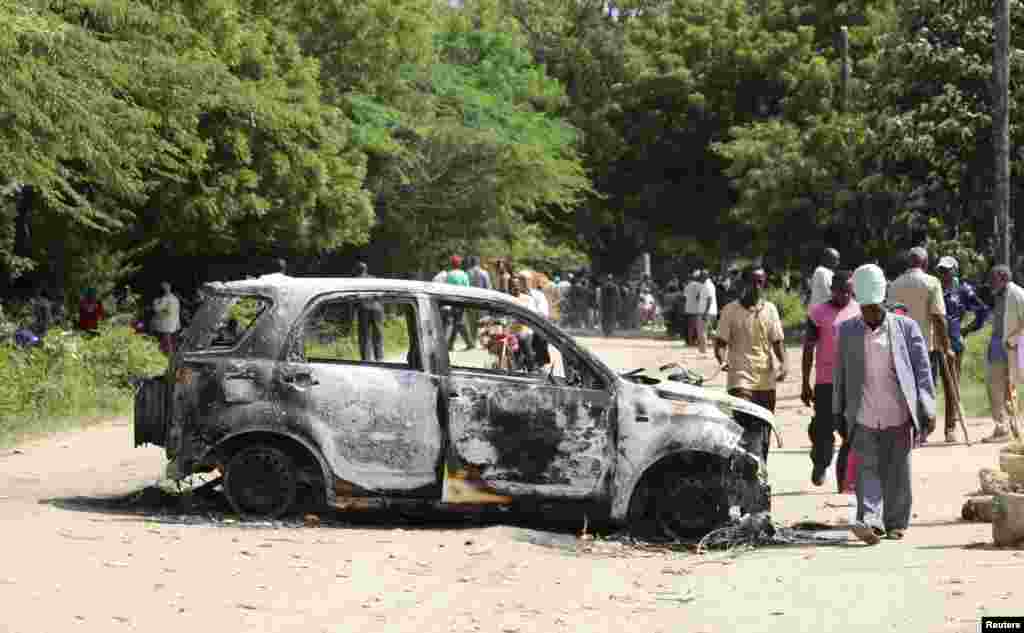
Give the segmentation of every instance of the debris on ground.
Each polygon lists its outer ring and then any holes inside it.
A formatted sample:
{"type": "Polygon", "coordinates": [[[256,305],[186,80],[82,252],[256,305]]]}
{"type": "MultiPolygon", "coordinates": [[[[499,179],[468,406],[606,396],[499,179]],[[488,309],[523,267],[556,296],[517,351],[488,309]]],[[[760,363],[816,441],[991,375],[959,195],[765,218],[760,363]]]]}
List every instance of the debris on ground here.
{"type": "Polygon", "coordinates": [[[964,521],[988,522],[992,522],[992,505],[994,497],[990,495],[969,498],[962,507],[961,516],[964,521]]]}
{"type": "Polygon", "coordinates": [[[983,495],[993,495],[1005,492],[1011,491],[1012,484],[1008,473],[1002,471],[989,468],[984,468],[979,471],[980,490],[983,495]]]}
{"type": "Polygon", "coordinates": [[[744,516],[729,525],[715,530],[704,536],[697,544],[697,553],[702,553],[706,550],[733,550],[739,548],[751,548],[775,545],[837,545],[848,541],[848,535],[845,530],[836,530],[830,526],[823,526],[840,533],[834,534],[822,533],[821,524],[812,525],[813,529],[802,529],[779,526],[773,523],[769,514],[763,512],[744,516]]]}
{"type": "Polygon", "coordinates": [[[964,520],[990,522],[993,527],[993,542],[998,546],[1013,545],[1024,540],[1024,443],[1017,441],[1002,448],[999,453],[999,470],[988,468],[980,469],[978,473],[982,496],[973,496],[965,502],[962,508],[961,515],[964,520]]]}

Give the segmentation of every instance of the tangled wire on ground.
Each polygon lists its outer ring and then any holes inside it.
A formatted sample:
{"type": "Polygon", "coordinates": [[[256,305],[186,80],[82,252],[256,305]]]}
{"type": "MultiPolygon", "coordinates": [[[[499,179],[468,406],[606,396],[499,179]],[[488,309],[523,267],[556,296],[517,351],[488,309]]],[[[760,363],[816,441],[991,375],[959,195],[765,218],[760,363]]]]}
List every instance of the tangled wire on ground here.
{"type": "Polygon", "coordinates": [[[771,545],[837,545],[847,541],[848,537],[845,533],[841,536],[818,533],[821,529],[834,530],[831,526],[820,524],[803,524],[806,528],[776,526],[772,521],[769,513],[763,513],[748,514],[726,526],[714,530],[703,537],[697,544],[696,553],[700,554],[709,549],[732,550],[741,547],[752,548],[771,545]]]}

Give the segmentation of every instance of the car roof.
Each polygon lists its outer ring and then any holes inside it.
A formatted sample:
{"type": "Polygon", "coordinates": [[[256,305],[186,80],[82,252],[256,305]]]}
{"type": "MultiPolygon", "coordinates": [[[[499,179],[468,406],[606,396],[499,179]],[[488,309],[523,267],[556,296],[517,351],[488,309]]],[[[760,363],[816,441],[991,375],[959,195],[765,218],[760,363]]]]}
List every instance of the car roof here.
{"type": "Polygon", "coordinates": [[[236,281],[206,283],[206,287],[216,291],[264,294],[274,296],[291,295],[305,300],[321,294],[348,291],[420,293],[472,300],[518,304],[511,300],[507,294],[491,290],[444,283],[425,282],[413,280],[369,277],[294,277],[277,273],[236,281]]]}

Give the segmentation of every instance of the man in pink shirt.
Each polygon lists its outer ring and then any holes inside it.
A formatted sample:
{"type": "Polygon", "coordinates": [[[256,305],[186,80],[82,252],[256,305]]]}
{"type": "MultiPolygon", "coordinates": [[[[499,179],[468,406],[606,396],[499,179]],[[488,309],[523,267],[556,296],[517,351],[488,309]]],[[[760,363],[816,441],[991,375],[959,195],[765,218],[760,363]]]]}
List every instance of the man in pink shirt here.
{"type": "Polygon", "coordinates": [[[852,284],[849,271],[835,271],[831,284],[831,298],[826,302],[813,305],[809,308],[803,347],[802,368],[803,385],[801,399],[806,406],[814,405],[814,414],[808,431],[811,438],[812,482],[815,486],[823,485],[827,470],[832,462],[835,438],[834,434],[838,432],[843,441],[836,462],[836,478],[839,492],[843,491],[849,449],[845,427],[832,413],[833,367],[835,360],[835,338],[839,325],[849,319],[861,316],[859,304],[852,300],[852,284]],[[810,381],[811,368],[817,360],[813,390],[810,381]]]}
{"type": "Polygon", "coordinates": [[[935,394],[927,343],[916,320],[887,312],[884,306],[887,284],[883,271],[875,264],[858,267],[853,276],[854,293],[861,306],[861,317],[848,320],[840,326],[833,372],[833,413],[843,419],[852,448],[861,460],[856,481],[857,521],[850,527],[855,535],[869,545],[877,544],[884,533],[891,539],[902,539],[909,525],[912,501],[910,456],[915,437],[926,436],[935,427],[935,394]]]}

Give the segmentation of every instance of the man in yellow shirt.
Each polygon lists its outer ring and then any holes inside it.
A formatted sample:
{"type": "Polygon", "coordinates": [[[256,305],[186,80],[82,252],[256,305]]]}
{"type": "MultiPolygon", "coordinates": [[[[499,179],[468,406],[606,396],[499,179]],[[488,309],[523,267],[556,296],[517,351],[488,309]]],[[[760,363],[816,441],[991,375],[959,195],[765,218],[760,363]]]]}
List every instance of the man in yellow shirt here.
{"type": "Polygon", "coordinates": [[[761,297],[766,283],[766,275],[764,269],[757,268],[747,271],[744,275],[740,298],[729,303],[721,311],[715,345],[715,355],[720,365],[728,371],[727,387],[729,394],[752,402],[774,412],[776,403],[776,383],[785,379],[788,370],[784,347],[784,332],[776,305],[761,297]]]}

